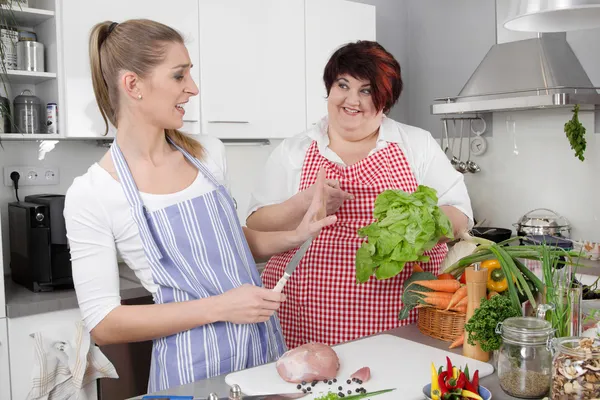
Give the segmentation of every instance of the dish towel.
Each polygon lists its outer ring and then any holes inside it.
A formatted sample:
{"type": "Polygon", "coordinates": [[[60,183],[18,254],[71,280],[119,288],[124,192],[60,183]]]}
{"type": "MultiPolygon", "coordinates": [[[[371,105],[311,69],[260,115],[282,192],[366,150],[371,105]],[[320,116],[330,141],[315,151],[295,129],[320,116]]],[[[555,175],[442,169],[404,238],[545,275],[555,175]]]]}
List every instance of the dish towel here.
{"type": "Polygon", "coordinates": [[[34,333],[30,335],[34,340],[34,361],[32,379],[32,387],[26,400],[86,400],[90,398],[86,393],[95,392],[96,380],[100,378],[118,378],[115,368],[97,346],[92,343],[90,335],[82,320],[55,330],[34,333]]]}

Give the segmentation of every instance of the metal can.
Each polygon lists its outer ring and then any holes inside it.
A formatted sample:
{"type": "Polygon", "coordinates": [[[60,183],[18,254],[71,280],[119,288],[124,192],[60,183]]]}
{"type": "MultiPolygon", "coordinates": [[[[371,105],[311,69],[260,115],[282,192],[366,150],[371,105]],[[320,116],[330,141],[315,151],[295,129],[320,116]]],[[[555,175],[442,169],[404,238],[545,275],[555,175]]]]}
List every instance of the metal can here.
{"type": "Polygon", "coordinates": [[[48,134],[58,134],[58,109],[56,103],[47,103],[47,112],[46,125],[48,134]]]}

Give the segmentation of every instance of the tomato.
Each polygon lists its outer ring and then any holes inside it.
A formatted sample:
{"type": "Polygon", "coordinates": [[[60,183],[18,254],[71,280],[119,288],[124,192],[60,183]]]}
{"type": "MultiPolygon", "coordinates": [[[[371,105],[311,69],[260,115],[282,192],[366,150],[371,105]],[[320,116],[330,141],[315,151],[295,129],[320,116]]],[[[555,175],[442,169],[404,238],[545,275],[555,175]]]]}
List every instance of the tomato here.
{"type": "Polygon", "coordinates": [[[439,277],[436,277],[440,280],[453,280],[455,279],[453,275],[449,273],[443,273],[437,276],[439,277]]]}

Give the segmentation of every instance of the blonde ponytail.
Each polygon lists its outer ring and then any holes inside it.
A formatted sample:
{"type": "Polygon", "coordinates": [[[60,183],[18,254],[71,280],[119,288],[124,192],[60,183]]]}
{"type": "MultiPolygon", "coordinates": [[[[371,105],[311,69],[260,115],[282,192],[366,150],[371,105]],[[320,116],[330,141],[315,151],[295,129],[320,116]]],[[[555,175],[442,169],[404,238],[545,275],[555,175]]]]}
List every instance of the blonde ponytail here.
{"type": "Polygon", "coordinates": [[[105,124],[105,130],[104,135],[108,134],[108,120],[116,127],[115,113],[110,101],[109,88],[104,78],[102,67],[102,61],[101,54],[102,46],[108,36],[111,23],[110,21],[105,21],[94,26],[91,32],[89,43],[89,56],[91,71],[93,88],[97,104],[105,124]]]}
{"type": "Polygon", "coordinates": [[[172,129],[167,129],[169,130],[165,130],[166,135],[176,144],[181,147],[196,158],[201,159],[204,154],[204,149],[199,142],[180,131],[172,129]]]}
{"type": "MultiPolygon", "coordinates": [[[[132,71],[142,78],[148,75],[152,69],[164,61],[166,44],[171,43],[184,43],[183,37],[174,29],[155,21],[143,19],[126,20],[119,24],[109,21],[96,24],[90,33],[89,52],[93,87],[96,100],[106,126],[105,135],[108,131],[108,122],[117,127],[119,104],[118,78],[121,71],[132,71]]],[[[175,143],[197,158],[202,158],[204,150],[201,144],[191,137],[175,129],[166,129],[165,134],[175,143]]]]}

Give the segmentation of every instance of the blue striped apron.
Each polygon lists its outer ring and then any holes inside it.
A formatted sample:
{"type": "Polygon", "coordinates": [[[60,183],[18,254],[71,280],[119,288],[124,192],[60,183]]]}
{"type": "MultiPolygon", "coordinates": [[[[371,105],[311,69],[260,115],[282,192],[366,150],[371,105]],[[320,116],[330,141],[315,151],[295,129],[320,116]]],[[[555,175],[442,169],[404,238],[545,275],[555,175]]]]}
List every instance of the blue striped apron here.
{"type": "MultiPolygon", "coordinates": [[[[262,287],[262,282],[236,214],[232,199],[226,190],[200,161],[168,139],[191,163],[215,185],[216,189],[201,196],[151,212],[144,205],[125,159],[115,140],[110,150],[119,179],[131,208],[133,218],[139,229],[145,253],[150,265],[154,281],[159,287],[153,298],[157,304],[193,300],[218,295],[247,283],[262,287]]],[[[268,322],[255,324],[235,324],[227,322],[217,322],[154,340],[148,390],[154,392],[273,361],[280,357],[286,350],[278,318],[274,315],[268,322]]]]}

